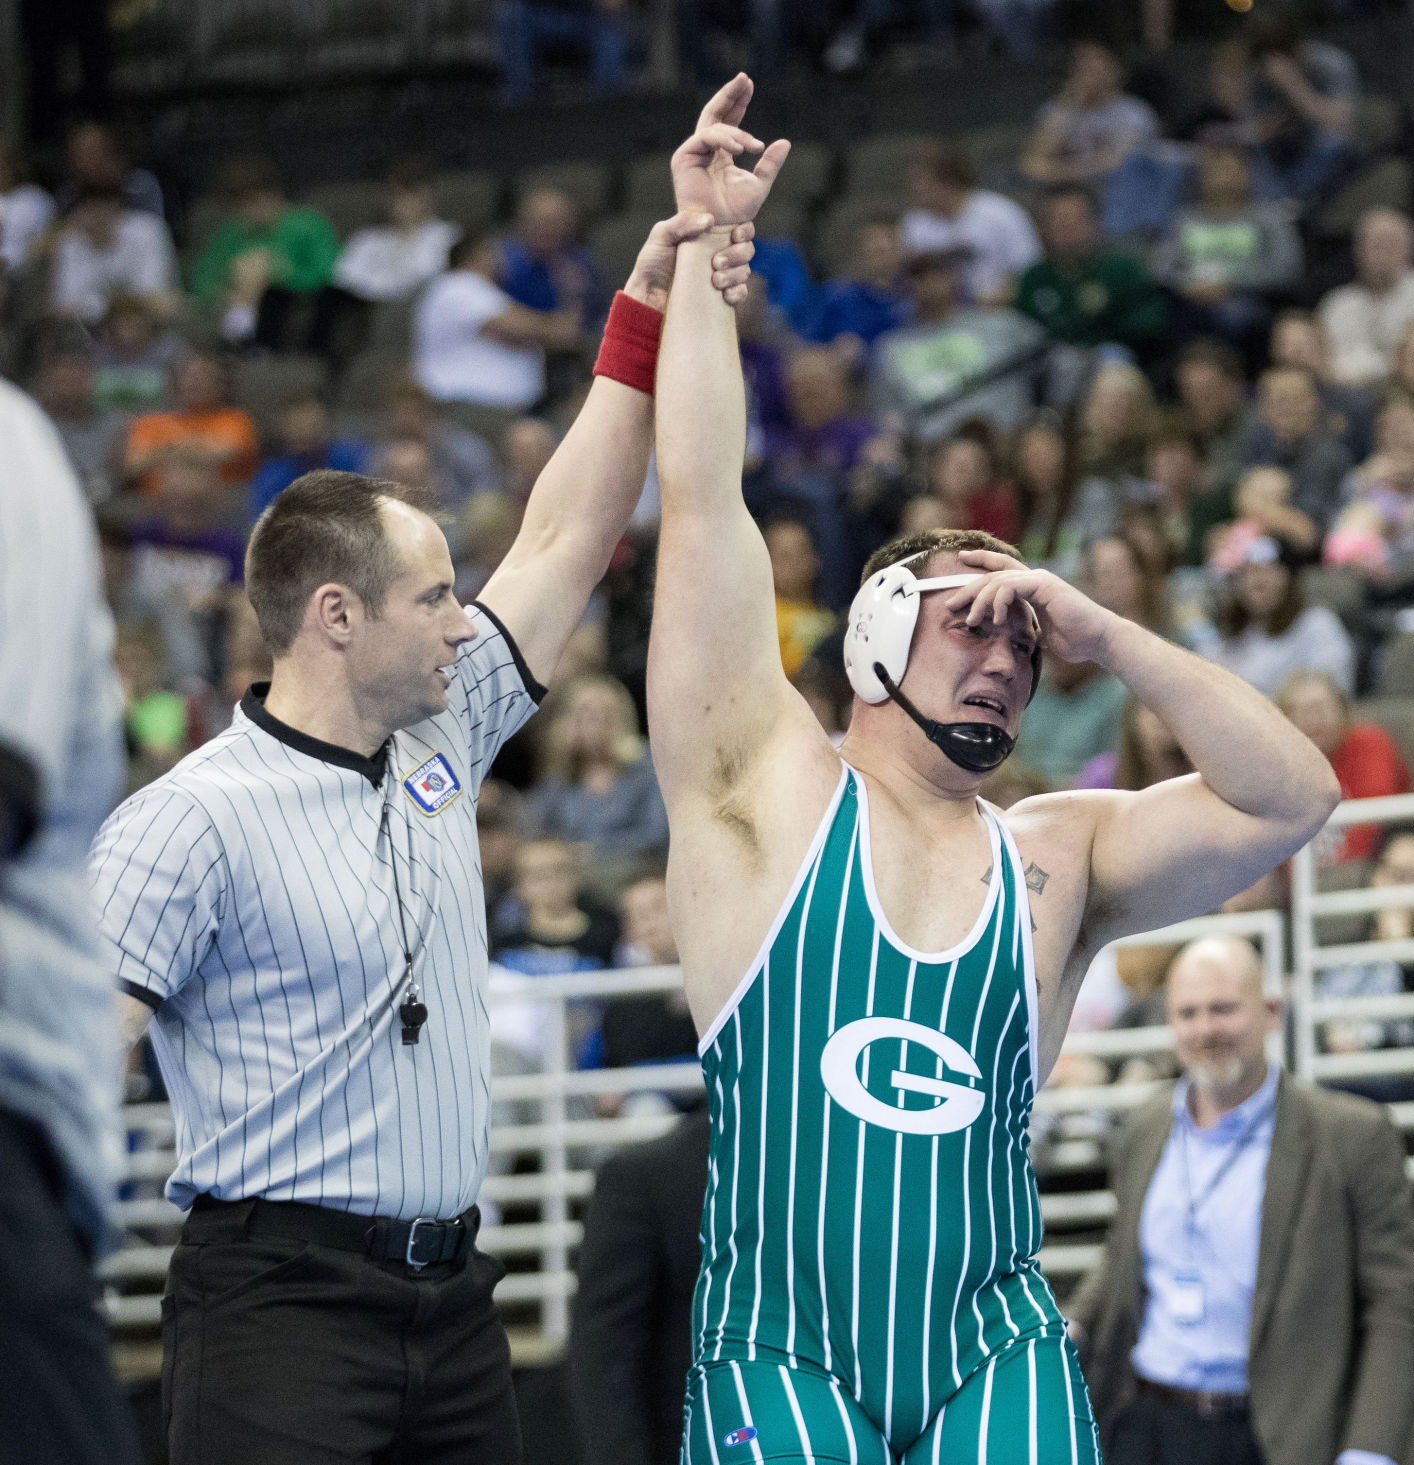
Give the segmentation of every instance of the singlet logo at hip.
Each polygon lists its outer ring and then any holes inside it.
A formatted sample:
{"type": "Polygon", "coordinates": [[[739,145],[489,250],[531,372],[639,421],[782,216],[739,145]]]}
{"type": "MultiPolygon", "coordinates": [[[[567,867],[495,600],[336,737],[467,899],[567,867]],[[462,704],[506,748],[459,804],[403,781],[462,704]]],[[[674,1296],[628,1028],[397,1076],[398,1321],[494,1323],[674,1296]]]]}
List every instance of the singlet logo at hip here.
{"type": "Polygon", "coordinates": [[[864,1122],[907,1134],[938,1135],[962,1130],[975,1121],[983,1109],[984,1093],[979,1089],[894,1068],[889,1078],[895,1091],[917,1093],[939,1100],[932,1107],[911,1109],[885,1102],[865,1089],[858,1072],[859,1059],[871,1044],[887,1039],[919,1045],[935,1054],[949,1069],[981,1081],[981,1073],[973,1058],[960,1044],[936,1030],[917,1023],[889,1017],[869,1017],[849,1023],[831,1035],[821,1054],[820,1071],[826,1090],[838,1105],[864,1122]]]}

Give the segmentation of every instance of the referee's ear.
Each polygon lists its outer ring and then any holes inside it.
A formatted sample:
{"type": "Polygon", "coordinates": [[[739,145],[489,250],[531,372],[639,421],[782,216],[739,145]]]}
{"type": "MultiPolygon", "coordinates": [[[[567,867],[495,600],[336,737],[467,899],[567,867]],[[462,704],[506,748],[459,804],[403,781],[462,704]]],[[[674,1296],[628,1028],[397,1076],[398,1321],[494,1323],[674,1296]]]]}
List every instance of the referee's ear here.
{"type": "Polygon", "coordinates": [[[307,607],[304,628],[314,631],[322,641],[341,645],[347,643],[357,621],[365,616],[361,599],[348,587],[337,582],[328,582],[317,587],[312,593],[307,607]]]}

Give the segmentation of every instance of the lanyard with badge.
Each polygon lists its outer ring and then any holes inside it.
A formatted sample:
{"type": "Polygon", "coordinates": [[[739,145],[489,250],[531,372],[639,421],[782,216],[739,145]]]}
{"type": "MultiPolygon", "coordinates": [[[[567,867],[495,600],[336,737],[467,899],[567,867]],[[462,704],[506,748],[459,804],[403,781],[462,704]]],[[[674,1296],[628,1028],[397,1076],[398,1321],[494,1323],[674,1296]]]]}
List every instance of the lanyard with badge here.
{"type": "Polygon", "coordinates": [[[1205,1288],[1195,1260],[1195,1240],[1202,1230],[1198,1221],[1198,1211],[1211,1198],[1254,1139],[1258,1131],[1271,1114],[1272,1105],[1262,1105],[1239,1136],[1229,1147],[1219,1167],[1196,1196],[1193,1192],[1188,1152],[1188,1133],[1186,1128],[1180,1131],[1180,1152],[1185,1200],[1184,1226],[1189,1260],[1188,1268],[1174,1273],[1169,1300],[1170,1311],[1175,1321],[1186,1326],[1197,1326],[1203,1322],[1205,1315],[1205,1288]]]}

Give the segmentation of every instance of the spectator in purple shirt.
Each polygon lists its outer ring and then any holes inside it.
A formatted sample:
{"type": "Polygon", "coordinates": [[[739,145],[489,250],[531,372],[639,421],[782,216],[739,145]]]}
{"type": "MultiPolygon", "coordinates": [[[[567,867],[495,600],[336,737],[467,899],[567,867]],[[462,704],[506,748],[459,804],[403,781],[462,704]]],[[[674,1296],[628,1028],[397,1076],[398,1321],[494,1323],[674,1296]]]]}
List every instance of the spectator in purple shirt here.
{"type": "Polygon", "coordinates": [[[836,351],[813,346],[797,349],[786,362],[785,378],[788,418],[786,425],[765,431],[766,481],[772,506],[790,506],[805,517],[821,561],[820,592],[825,603],[835,610],[848,604],[858,577],[860,555],[851,543],[845,524],[848,483],[861,450],[878,430],[870,418],[850,412],[848,368],[836,351]]]}

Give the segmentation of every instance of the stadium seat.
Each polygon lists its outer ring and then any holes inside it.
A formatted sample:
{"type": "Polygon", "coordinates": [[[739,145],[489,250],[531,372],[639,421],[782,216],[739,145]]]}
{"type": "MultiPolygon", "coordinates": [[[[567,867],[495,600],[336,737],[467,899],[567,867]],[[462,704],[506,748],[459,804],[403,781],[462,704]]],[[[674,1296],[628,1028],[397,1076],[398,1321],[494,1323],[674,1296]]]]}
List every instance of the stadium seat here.
{"type": "Polygon", "coordinates": [[[1389,147],[1397,141],[1401,127],[1401,105],[1395,98],[1375,94],[1365,94],[1357,100],[1353,129],[1354,138],[1362,150],[1372,152],[1389,147]]]}
{"type": "Polygon", "coordinates": [[[804,204],[786,199],[778,199],[774,191],[768,197],[755,222],[757,236],[761,238],[787,239],[800,242],[805,229],[806,209],[804,204]]]}
{"type": "Polygon", "coordinates": [[[411,50],[412,27],[408,24],[406,8],[393,0],[303,0],[313,17],[311,27],[314,37],[308,63],[310,72],[322,80],[394,76],[405,69],[411,50]]]}
{"type": "Polygon", "coordinates": [[[1348,566],[1325,567],[1311,566],[1301,572],[1301,589],[1306,605],[1327,607],[1340,616],[1353,612],[1362,604],[1364,597],[1364,586],[1357,572],[1348,566]]]}
{"type": "Polygon", "coordinates": [[[845,187],[848,194],[903,197],[908,166],[920,148],[939,139],[929,134],[884,134],[865,139],[851,146],[846,152],[845,167],[845,187]]]}
{"type": "MultiPolygon", "coordinates": [[[[195,81],[202,85],[240,85],[272,90],[288,87],[301,75],[308,58],[310,36],[304,15],[276,0],[262,0],[248,8],[238,9],[223,22],[217,19],[205,36],[195,81]]],[[[219,8],[211,13],[219,17],[219,8]]]]}
{"type": "MultiPolygon", "coordinates": [[[[1316,871],[1316,885],[1318,892],[1324,893],[1361,889],[1368,887],[1375,862],[1370,859],[1354,859],[1331,865],[1318,865],[1316,871]]],[[[1365,939],[1370,917],[1364,912],[1320,916],[1314,922],[1317,939],[1322,945],[1353,943],[1365,939]]]]}
{"type": "Polygon", "coordinates": [[[518,173],[513,180],[513,192],[518,203],[529,192],[544,188],[553,188],[566,194],[576,206],[584,222],[591,222],[605,212],[610,191],[611,173],[607,165],[595,162],[581,161],[538,166],[518,173]]]}
{"type": "Polygon", "coordinates": [[[346,239],[357,230],[381,222],[386,211],[386,191],[379,181],[359,180],[321,185],[305,192],[299,202],[323,213],[342,238],[346,239]]]}
{"type": "Polygon", "coordinates": [[[824,194],[831,180],[835,160],[833,151],[827,144],[805,142],[793,145],[789,158],[772,189],[772,198],[808,206],[815,204],[824,194]]]}
{"type": "Polygon", "coordinates": [[[606,283],[616,288],[626,280],[650,229],[663,215],[659,213],[634,212],[615,216],[605,220],[589,232],[588,243],[596,263],[606,283]]]}
{"type": "Polygon", "coordinates": [[[498,175],[486,170],[464,170],[438,174],[433,181],[438,214],[470,231],[488,228],[497,219],[502,191],[502,182],[498,175]]]}
{"type": "Polygon", "coordinates": [[[262,432],[266,432],[281,410],[295,394],[311,390],[323,392],[328,382],[328,367],[322,359],[304,355],[240,357],[231,368],[235,403],[248,412],[262,432]]]}
{"type": "Polygon", "coordinates": [[[1369,209],[1383,207],[1405,212],[1409,211],[1412,193],[1410,164],[1401,157],[1386,157],[1375,162],[1345,184],[1318,212],[1313,222],[1314,231],[1321,236],[1336,237],[1347,235],[1354,227],[1360,215],[1369,209]]]}
{"type": "Polygon", "coordinates": [[[489,69],[499,65],[499,47],[494,34],[492,0],[423,0],[418,7],[418,58],[423,64],[436,67],[469,64],[489,69]]]}
{"type": "Polygon", "coordinates": [[[1414,770],[1414,695],[1392,695],[1361,699],[1352,709],[1353,720],[1378,723],[1391,736],[1399,747],[1407,766],[1414,770]]]}
{"type": "Polygon", "coordinates": [[[635,215],[651,214],[655,219],[670,216],[674,210],[674,197],[667,159],[660,152],[631,160],[624,173],[624,206],[627,213],[635,215]]]}
{"type": "Polygon", "coordinates": [[[386,407],[391,386],[401,376],[405,376],[408,370],[408,352],[403,348],[370,346],[353,358],[343,372],[337,388],[336,407],[340,413],[380,412],[386,407]]]}
{"type": "Polygon", "coordinates": [[[368,346],[385,350],[398,350],[406,354],[411,344],[413,301],[382,301],[374,304],[369,313],[368,346]]]}
{"type": "Polygon", "coordinates": [[[869,194],[848,197],[840,201],[817,225],[813,250],[822,278],[831,278],[841,274],[849,267],[856,233],[862,223],[872,218],[898,216],[900,200],[869,194]]]}
{"type": "Polygon", "coordinates": [[[1406,632],[1391,637],[1385,644],[1380,659],[1379,689],[1382,696],[1406,698],[1414,697],[1414,633],[1406,632]]]}

